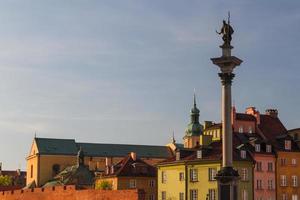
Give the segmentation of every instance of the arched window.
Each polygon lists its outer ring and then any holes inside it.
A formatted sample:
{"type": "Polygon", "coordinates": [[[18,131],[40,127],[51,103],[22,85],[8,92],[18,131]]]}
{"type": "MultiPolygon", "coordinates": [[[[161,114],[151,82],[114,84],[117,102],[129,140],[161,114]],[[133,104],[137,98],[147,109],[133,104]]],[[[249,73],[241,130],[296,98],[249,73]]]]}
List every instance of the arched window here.
{"type": "Polygon", "coordinates": [[[53,176],[57,175],[60,171],[60,165],[58,164],[54,164],[52,167],[53,176]]]}
{"type": "Polygon", "coordinates": [[[30,177],[33,178],[33,165],[31,165],[30,170],[30,177]]]}

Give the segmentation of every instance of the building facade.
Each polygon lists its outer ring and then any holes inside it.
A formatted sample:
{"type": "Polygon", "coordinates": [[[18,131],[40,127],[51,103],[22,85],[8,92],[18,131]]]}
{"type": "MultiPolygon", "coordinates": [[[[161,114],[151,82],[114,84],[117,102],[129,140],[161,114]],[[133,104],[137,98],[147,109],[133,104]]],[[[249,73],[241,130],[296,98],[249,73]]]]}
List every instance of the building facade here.
{"type": "Polygon", "coordinates": [[[88,166],[89,170],[96,172],[104,172],[107,165],[110,164],[116,164],[122,160],[129,152],[135,152],[146,162],[150,164],[154,164],[160,161],[162,161],[173,156],[173,152],[170,147],[164,146],[136,145],[103,144],[91,143],[78,143],[71,139],[60,139],[38,138],[34,138],[29,155],[26,159],[27,161],[27,185],[33,185],[40,187],[50,180],[51,180],[64,169],[69,166],[77,165],[77,153],[81,147],[85,155],[84,160],[84,164],[88,166]]]}
{"type": "Polygon", "coordinates": [[[155,167],[146,163],[142,160],[137,157],[136,153],[132,152],[121,161],[115,165],[107,166],[106,172],[102,174],[97,177],[95,183],[96,187],[105,181],[111,184],[112,190],[140,189],[145,191],[145,200],[155,200],[157,196],[157,172],[155,167]]]}

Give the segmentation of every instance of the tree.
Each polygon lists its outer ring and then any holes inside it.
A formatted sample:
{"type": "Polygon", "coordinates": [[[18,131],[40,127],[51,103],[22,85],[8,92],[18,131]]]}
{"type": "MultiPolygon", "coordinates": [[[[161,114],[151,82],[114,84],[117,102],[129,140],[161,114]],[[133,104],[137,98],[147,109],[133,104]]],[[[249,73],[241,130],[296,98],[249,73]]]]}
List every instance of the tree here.
{"type": "Polygon", "coordinates": [[[12,178],[11,177],[6,175],[7,176],[2,176],[1,174],[0,179],[0,186],[11,186],[12,184],[12,178]]]}
{"type": "Polygon", "coordinates": [[[98,183],[95,185],[95,189],[110,190],[112,190],[112,183],[110,181],[104,180],[102,181],[99,183],[98,183]]]}

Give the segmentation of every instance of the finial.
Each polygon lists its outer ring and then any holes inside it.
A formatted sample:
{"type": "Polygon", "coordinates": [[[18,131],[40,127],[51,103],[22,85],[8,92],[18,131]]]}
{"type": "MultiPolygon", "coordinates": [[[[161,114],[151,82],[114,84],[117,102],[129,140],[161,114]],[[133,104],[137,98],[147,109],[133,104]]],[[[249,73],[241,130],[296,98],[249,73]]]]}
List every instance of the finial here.
{"type": "Polygon", "coordinates": [[[37,135],[35,130],[34,137],[35,139],[37,135]]]}
{"type": "Polygon", "coordinates": [[[230,11],[228,11],[228,23],[230,26],[230,11]]]}
{"type": "Polygon", "coordinates": [[[174,134],[175,131],[173,129],[172,139],[172,143],[175,144],[176,143],[175,136],[175,132],[174,134]]]}
{"type": "Polygon", "coordinates": [[[194,107],[196,107],[196,96],[195,87],[194,89],[194,93],[193,97],[194,107]]]}

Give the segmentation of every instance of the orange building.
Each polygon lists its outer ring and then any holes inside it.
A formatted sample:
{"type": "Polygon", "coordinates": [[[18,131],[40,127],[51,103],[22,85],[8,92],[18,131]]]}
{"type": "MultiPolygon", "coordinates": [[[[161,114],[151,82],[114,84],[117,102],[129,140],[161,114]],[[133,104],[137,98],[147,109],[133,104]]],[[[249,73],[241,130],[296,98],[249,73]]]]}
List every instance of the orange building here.
{"type": "MultiPolygon", "coordinates": [[[[108,189],[116,190],[137,189],[141,189],[145,191],[145,199],[150,200],[155,200],[157,195],[157,172],[155,167],[146,163],[142,160],[137,157],[136,153],[132,152],[126,157],[121,161],[115,165],[107,166],[105,173],[97,177],[95,182],[96,188],[104,182],[108,183],[110,188],[108,189]]],[[[99,187],[102,189],[104,188],[99,187]]]]}

